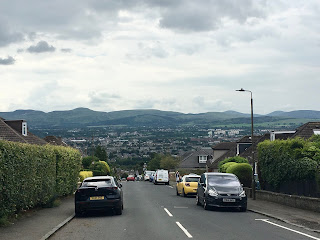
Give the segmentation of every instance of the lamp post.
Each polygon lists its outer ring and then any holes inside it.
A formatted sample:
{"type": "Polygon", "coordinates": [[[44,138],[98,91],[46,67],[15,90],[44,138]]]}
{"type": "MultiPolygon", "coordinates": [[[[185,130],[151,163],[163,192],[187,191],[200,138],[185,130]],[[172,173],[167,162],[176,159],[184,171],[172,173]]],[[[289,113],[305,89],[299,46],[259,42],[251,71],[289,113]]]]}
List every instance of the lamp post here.
{"type": "Polygon", "coordinates": [[[254,145],[253,136],[253,102],[252,91],[241,88],[241,89],[235,91],[244,92],[250,92],[251,96],[251,131],[252,155],[253,170],[252,175],[252,199],[255,200],[256,200],[256,194],[255,179],[256,163],[254,159],[254,150],[253,143],[254,145]]]}

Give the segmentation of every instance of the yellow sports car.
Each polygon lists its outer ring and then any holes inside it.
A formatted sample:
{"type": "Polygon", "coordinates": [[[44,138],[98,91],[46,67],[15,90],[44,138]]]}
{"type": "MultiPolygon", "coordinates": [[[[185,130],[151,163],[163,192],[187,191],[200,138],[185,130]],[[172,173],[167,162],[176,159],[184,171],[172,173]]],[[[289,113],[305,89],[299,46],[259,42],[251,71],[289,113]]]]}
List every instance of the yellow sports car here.
{"type": "Polygon", "coordinates": [[[188,195],[196,195],[197,193],[198,181],[200,177],[199,175],[194,174],[190,174],[182,177],[182,178],[178,183],[177,181],[176,190],[176,194],[184,196],[184,197],[188,195]]]}

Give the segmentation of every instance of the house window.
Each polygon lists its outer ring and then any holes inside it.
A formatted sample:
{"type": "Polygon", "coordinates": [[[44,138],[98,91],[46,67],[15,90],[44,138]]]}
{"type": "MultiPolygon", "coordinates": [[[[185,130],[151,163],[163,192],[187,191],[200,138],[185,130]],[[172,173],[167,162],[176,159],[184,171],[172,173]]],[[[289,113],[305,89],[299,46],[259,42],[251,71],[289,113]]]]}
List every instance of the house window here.
{"type": "Polygon", "coordinates": [[[314,134],[316,135],[320,135],[320,129],[313,129],[314,134]]]}
{"type": "Polygon", "coordinates": [[[199,163],[206,163],[207,161],[207,156],[203,155],[202,155],[200,156],[199,157],[199,163]]]}
{"type": "Polygon", "coordinates": [[[23,136],[27,136],[27,124],[28,123],[24,122],[22,124],[22,134],[23,136]]]}

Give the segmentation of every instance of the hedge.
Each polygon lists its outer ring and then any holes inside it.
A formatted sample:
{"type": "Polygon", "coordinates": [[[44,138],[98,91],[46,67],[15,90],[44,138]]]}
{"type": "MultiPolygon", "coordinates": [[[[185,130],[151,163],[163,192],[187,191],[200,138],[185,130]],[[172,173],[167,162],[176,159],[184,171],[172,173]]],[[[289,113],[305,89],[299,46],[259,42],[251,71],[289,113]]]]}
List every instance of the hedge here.
{"type": "MultiPolygon", "coordinates": [[[[320,160],[320,149],[317,147],[319,142],[314,142],[298,138],[294,138],[296,139],[269,141],[265,141],[258,144],[258,159],[259,157],[258,165],[260,182],[264,190],[265,189],[279,191],[284,184],[298,184],[304,182],[310,182],[310,183],[318,181],[320,173],[319,174],[320,160]]],[[[320,191],[319,185],[317,189],[313,189],[314,192],[320,191]]]]}
{"type": "Polygon", "coordinates": [[[236,163],[228,167],[226,172],[235,174],[239,179],[240,181],[244,186],[245,187],[250,187],[252,183],[252,167],[250,164],[246,163],[236,163]]]}
{"type": "Polygon", "coordinates": [[[225,159],[218,164],[219,170],[221,173],[221,166],[225,164],[226,163],[230,162],[243,163],[249,163],[247,159],[239,156],[233,156],[235,157],[230,157],[225,159]]]}
{"type": "Polygon", "coordinates": [[[93,176],[93,172],[91,171],[80,171],[79,175],[80,181],[81,183],[85,178],[92,177],[93,176]]]}
{"type": "Polygon", "coordinates": [[[47,145],[43,146],[4,141],[0,141],[0,218],[16,213],[23,209],[28,209],[33,207],[47,204],[54,198],[72,193],[75,189],[81,164],[81,155],[76,149],[64,147],[47,145]]]}
{"type": "Polygon", "coordinates": [[[228,162],[224,164],[220,167],[219,172],[226,173],[228,168],[232,166],[233,165],[238,164],[235,162],[228,162]]]}

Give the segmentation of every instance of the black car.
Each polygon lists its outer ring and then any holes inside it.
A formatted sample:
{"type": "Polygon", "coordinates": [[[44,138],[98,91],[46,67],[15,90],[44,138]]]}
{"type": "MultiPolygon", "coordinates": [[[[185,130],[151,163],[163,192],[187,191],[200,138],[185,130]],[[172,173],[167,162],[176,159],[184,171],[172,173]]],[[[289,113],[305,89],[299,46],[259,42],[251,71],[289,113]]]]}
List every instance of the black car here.
{"type": "Polygon", "coordinates": [[[91,177],[84,179],[81,185],[78,189],[75,194],[75,214],[79,215],[86,212],[88,210],[101,210],[114,209],[117,215],[121,215],[123,208],[123,194],[121,189],[122,185],[115,180],[113,176],[99,176],[95,177],[91,177]]]}
{"type": "Polygon", "coordinates": [[[247,211],[247,197],[243,188],[240,182],[237,177],[233,174],[225,173],[215,173],[211,172],[209,173],[203,173],[200,178],[198,183],[197,194],[196,199],[197,205],[203,205],[206,210],[212,207],[227,207],[238,208],[242,211],[247,211]]]}

